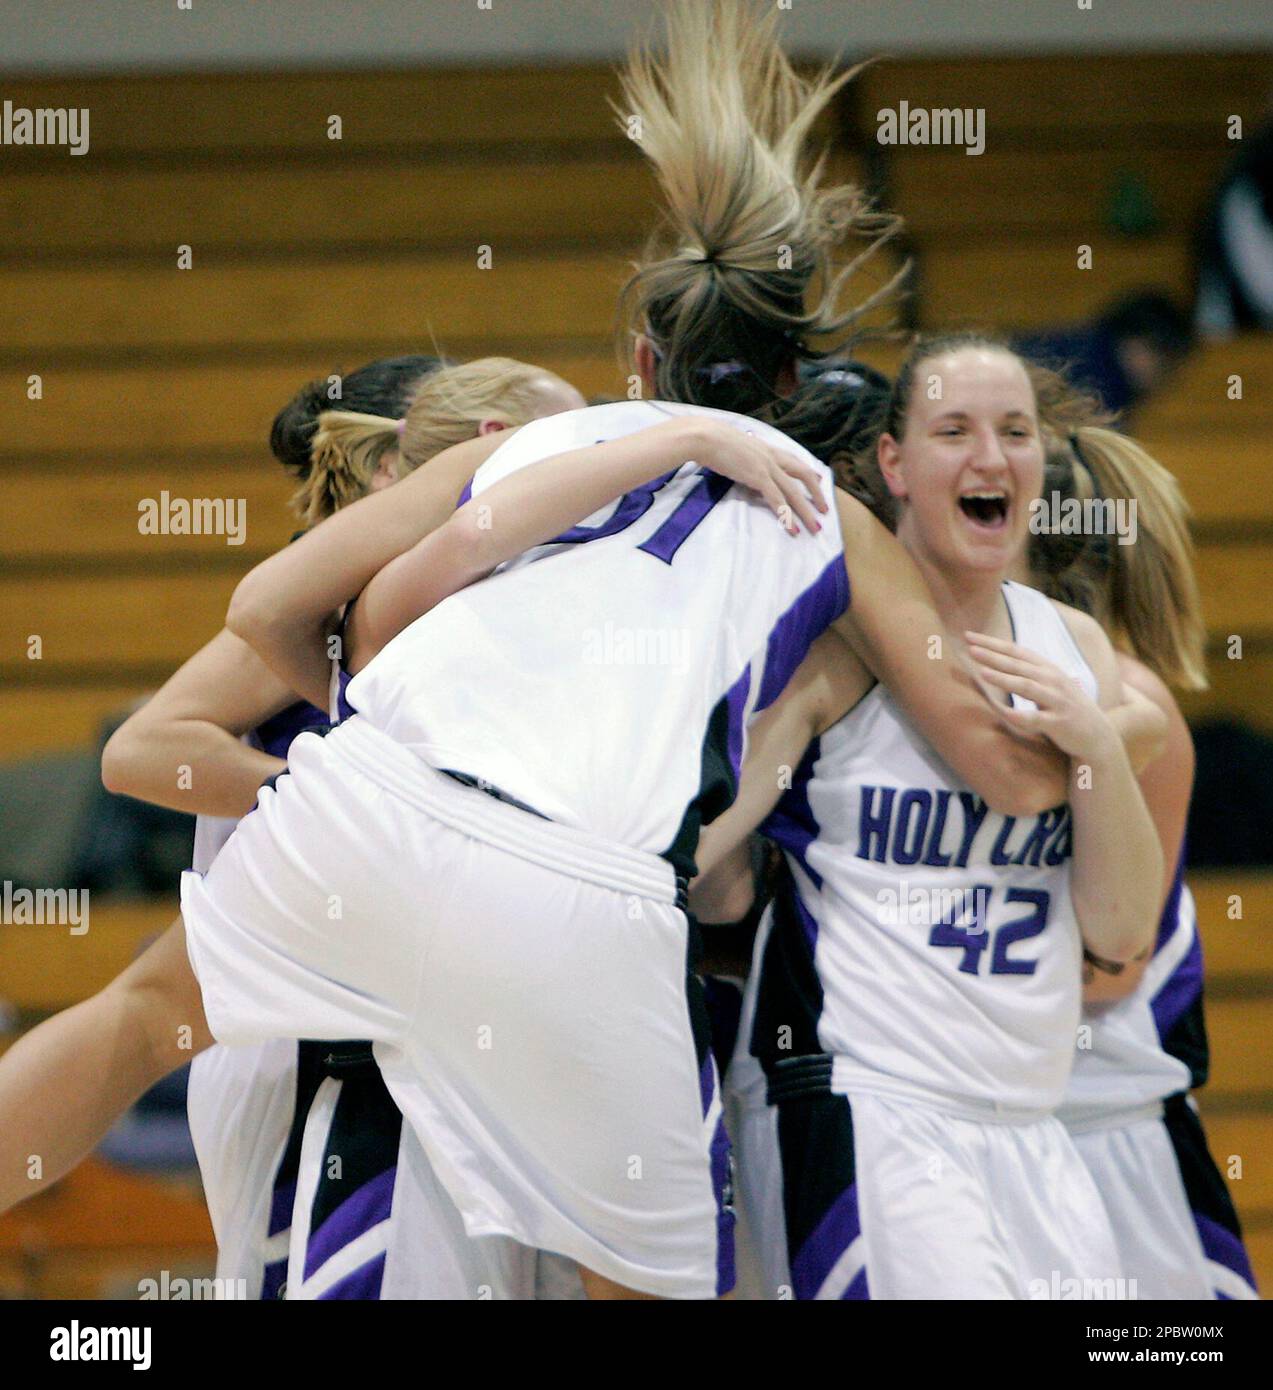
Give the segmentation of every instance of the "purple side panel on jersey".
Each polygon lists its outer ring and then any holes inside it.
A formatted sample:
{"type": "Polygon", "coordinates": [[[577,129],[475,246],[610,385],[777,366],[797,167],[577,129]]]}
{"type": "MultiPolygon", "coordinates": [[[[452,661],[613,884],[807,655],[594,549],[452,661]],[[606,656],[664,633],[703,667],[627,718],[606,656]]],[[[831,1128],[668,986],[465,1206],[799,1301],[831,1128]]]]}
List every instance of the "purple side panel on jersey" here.
{"type": "MultiPolygon", "coordinates": [[[[710,1169],[717,1210],[717,1296],[729,1292],[736,1284],[735,1251],[735,1221],[731,1169],[731,1145],[722,1113],[718,1118],[709,1147],[710,1169]]],[[[717,1072],[713,1055],[709,1051],[700,1068],[700,1091],[703,1115],[706,1119],[718,1087],[717,1072]]]]}
{"type": "Polygon", "coordinates": [[[727,751],[736,789],[740,781],[745,737],[744,711],[750,690],[752,673],[749,663],[726,696],[727,719],[727,751]]]}
{"type": "Polygon", "coordinates": [[[807,859],[808,848],[818,837],[820,829],[810,804],[808,795],[814,768],[820,756],[820,739],[815,737],[795,772],[792,785],[783,795],[775,809],[759,828],[759,833],[771,839],[782,849],[794,856],[816,887],[821,888],[822,879],[810,866],[807,859]]]}
{"type": "Polygon", "coordinates": [[[1196,931],[1188,952],[1151,1001],[1151,1010],[1161,1040],[1165,1039],[1172,1027],[1200,996],[1203,985],[1203,970],[1200,938],[1196,931]]]}
{"type": "Polygon", "coordinates": [[[337,673],[337,702],[336,700],[338,722],[342,722],[358,712],[352,705],[347,696],[348,686],[352,678],[349,672],[342,667],[337,673]]]}
{"type": "Polygon", "coordinates": [[[1196,1211],[1193,1215],[1206,1257],[1236,1274],[1255,1291],[1256,1280],[1242,1239],[1233,1232],[1206,1215],[1196,1211]]]}
{"type": "Polygon", "coordinates": [[[290,746],[295,737],[306,728],[316,725],[325,725],[328,721],[326,714],[308,702],[301,701],[290,706],[260,725],[253,732],[253,738],[263,751],[274,757],[286,758],[290,746]]]}
{"type": "Polygon", "coordinates": [[[308,1279],[330,1258],[356,1238],[388,1218],[391,1211],[397,1170],[394,1166],[364,1184],[335,1210],[316,1232],[311,1233],[306,1250],[304,1278],[308,1279]]]}
{"type": "Polygon", "coordinates": [[[1179,911],[1184,879],[1184,867],[1185,859],[1183,851],[1178,859],[1173,883],[1161,916],[1154,949],[1155,954],[1161,951],[1174,934],[1179,922],[1179,911]]]}
{"type": "Polygon", "coordinates": [[[471,478],[465,485],[456,503],[456,511],[464,506],[467,502],[471,500],[473,480],[471,478]]]}
{"type": "Polygon", "coordinates": [[[387,1254],[383,1252],[372,1260],[363,1265],[320,1295],[319,1301],[374,1301],[380,1299],[387,1254]]]}
{"type": "Polygon", "coordinates": [[[756,708],[757,713],[766,708],[778,698],[817,637],[849,607],[849,584],[842,553],[829,563],[815,582],[800,595],[777,622],[768,640],[765,669],[756,708]]]}
{"type": "MultiPolygon", "coordinates": [[[[854,1182],[839,1195],[793,1259],[791,1267],[794,1294],[799,1301],[815,1299],[838,1261],[859,1236],[861,1230],[856,1187],[854,1182]]],[[[865,1296],[865,1269],[848,1284],[849,1292],[861,1280],[863,1293],[855,1296],[865,1296]]]]}

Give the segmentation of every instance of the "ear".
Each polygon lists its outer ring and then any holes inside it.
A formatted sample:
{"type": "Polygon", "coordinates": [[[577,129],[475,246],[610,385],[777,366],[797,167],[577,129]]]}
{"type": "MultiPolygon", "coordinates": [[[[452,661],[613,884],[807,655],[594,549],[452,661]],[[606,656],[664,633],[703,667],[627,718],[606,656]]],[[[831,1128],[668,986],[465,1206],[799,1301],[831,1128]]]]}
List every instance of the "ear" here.
{"type": "Polygon", "coordinates": [[[477,433],[478,437],[483,437],[493,433],[502,431],[508,428],[505,422],[492,419],[485,419],[480,422],[477,433]]]}
{"type": "Polygon", "coordinates": [[[657,393],[657,362],[651,340],[644,334],[637,334],[634,354],[635,364],[643,385],[647,392],[653,395],[657,393]]]}
{"type": "Polygon", "coordinates": [[[907,490],[902,473],[900,457],[900,447],[897,440],[891,434],[885,433],[879,437],[877,449],[877,459],[881,473],[891,495],[901,501],[907,497],[907,490]]]}
{"type": "Polygon", "coordinates": [[[395,447],[386,450],[380,455],[370,481],[369,489],[374,492],[390,485],[397,481],[400,475],[401,461],[399,449],[395,447]]]}

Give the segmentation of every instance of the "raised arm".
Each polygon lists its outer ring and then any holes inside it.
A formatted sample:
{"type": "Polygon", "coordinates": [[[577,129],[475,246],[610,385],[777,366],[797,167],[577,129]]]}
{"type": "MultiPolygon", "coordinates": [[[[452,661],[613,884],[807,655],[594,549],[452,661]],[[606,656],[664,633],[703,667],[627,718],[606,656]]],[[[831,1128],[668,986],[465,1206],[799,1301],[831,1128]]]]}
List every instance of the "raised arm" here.
{"type": "Polygon", "coordinates": [[[243,742],[240,736],[293,703],[296,697],[242,640],[224,629],[188,661],[113,734],[102,752],[102,780],[108,790],[183,812],[240,817],[253,807],[261,782],[284,769],[286,763],[243,742]]]}
{"type": "Polygon", "coordinates": [[[828,510],[821,473],[792,452],[769,444],[737,427],[707,416],[680,416],[620,438],[564,452],[518,470],[460,508],[440,528],[393,561],[370,581],[358,601],[350,629],[350,668],[355,671],[414,620],[450,596],[526,550],[548,542],[627,493],[692,463],[753,489],[797,535],[796,516],[811,530],[819,528],[815,512],[828,510]]]}
{"type": "Polygon", "coordinates": [[[469,440],[441,453],[400,482],[349,505],[249,572],[235,589],[226,620],[230,631],[248,643],[285,685],[320,706],[325,705],[331,653],[325,640],[334,628],[340,608],[359,594],[374,574],[445,521],[477,468],[512,432],[501,432],[469,440]]]}
{"type": "Polygon", "coordinates": [[[1023,738],[1009,731],[996,705],[977,688],[969,665],[959,658],[963,643],[946,629],[922,576],[902,545],[860,502],[837,489],[850,587],[850,605],[834,627],[869,669],[886,685],[945,763],[996,811],[1017,817],[1035,814],[1065,802],[1068,790],[1067,759],[1049,743],[1023,738]]]}

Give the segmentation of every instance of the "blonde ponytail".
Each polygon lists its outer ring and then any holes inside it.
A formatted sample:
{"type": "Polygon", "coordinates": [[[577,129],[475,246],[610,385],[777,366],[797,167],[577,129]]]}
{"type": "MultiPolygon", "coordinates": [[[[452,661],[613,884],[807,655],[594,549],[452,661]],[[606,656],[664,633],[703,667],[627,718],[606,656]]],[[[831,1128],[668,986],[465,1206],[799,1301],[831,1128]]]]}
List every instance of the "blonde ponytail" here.
{"type": "Polygon", "coordinates": [[[292,498],[292,506],[305,528],[314,525],[367,493],[384,452],[398,444],[400,422],[383,416],[336,410],[321,412],[311,445],[311,464],[309,473],[292,498]]]}
{"type": "Polygon", "coordinates": [[[1113,638],[1169,684],[1185,690],[1204,690],[1206,633],[1193,563],[1193,548],[1188,527],[1189,510],[1175,477],[1132,439],[1105,427],[1086,425],[1075,429],[1065,440],[1053,439],[1048,450],[1044,496],[1052,487],[1089,505],[1096,503],[1111,509],[1121,502],[1135,505],[1135,537],[1126,545],[1107,526],[1102,534],[1082,537],[1038,535],[1031,539],[1031,568],[1040,587],[1051,596],[1092,613],[1113,638]]]}
{"type": "Polygon", "coordinates": [[[656,59],[645,46],[634,50],[620,76],[626,107],[614,106],[621,125],[635,138],[654,168],[665,202],[663,219],[620,297],[620,334],[629,351],[635,333],[650,335],[659,355],[658,392],[663,397],[759,414],[780,408],[774,388],[779,370],[795,356],[820,357],[843,347],[845,334],[897,284],[897,278],[857,308],[839,307],[847,279],[901,224],[894,216],[873,212],[856,186],[819,187],[826,154],[809,165],[803,151],[815,121],[857,69],[833,77],[830,66],[808,81],[798,76],[775,36],[776,8],[741,0],[665,0],[666,53],[656,59]],[[832,252],[850,233],[870,242],[848,266],[835,270],[832,252]],[[840,340],[814,350],[803,339],[840,334],[840,340]],[[807,308],[805,299],[817,277],[820,290],[807,308]]]}

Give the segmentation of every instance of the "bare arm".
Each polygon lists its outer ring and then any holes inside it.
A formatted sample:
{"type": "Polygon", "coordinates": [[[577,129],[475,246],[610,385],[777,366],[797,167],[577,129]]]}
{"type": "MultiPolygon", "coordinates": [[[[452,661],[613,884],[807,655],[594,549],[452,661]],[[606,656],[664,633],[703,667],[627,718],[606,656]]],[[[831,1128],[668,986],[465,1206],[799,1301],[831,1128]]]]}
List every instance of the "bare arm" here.
{"type": "Polygon", "coordinates": [[[351,669],[357,669],[414,620],[451,595],[526,550],[548,542],[628,492],[693,462],[756,491],[780,516],[799,516],[809,530],[818,529],[816,509],[826,510],[819,473],[793,453],[771,445],[735,427],[707,417],[685,415],[610,441],[567,451],[518,470],[455,512],[444,524],[373,577],[360,597],[351,622],[351,669]]]}
{"type": "MultiPolygon", "coordinates": [[[[1162,681],[1134,658],[1119,653],[1117,660],[1125,691],[1141,693],[1161,712],[1166,724],[1163,755],[1139,773],[1138,781],[1161,842],[1164,872],[1157,906],[1160,914],[1172,889],[1182,847],[1194,775],[1195,758],[1192,737],[1173,695],[1162,681]]],[[[1152,957],[1152,945],[1115,973],[1089,965],[1085,970],[1084,1002],[1088,1004],[1112,1003],[1130,994],[1140,982],[1152,957]]]]}
{"type": "Polygon", "coordinates": [[[293,703],[296,697],[242,640],[224,629],[186,663],[110,737],[102,754],[102,778],[107,790],[184,812],[240,817],[253,807],[261,782],[286,768],[284,762],[244,743],[240,736],[293,703]]]}
{"type": "Polygon", "coordinates": [[[361,592],[376,573],[451,516],[462,489],[479,466],[512,432],[500,432],[471,440],[444,451],[401,482],[351,504],[249,572],[235,589],[227,617],[227,628],[250,645],[288,688],[297,691],[321,707],[325,702],[331,662],[326,639],[334,627],[337,611],[361,592]]]}
{"type": "Polygon", "coordinates": [[[969,667],[958,658],[962,645],[945,627],[919,571],[898,540],[856,500],[837,489],[851,593],[849,609],[836,621],[835,630],[897,699],[929,743],[957,776],[999,813],[1018,816],[1034,815],[1067,800],[1068,766],[1066,758],[1048,743],[1024,739],[1009,731],[995,705],[978,690],[969,667]]]}

